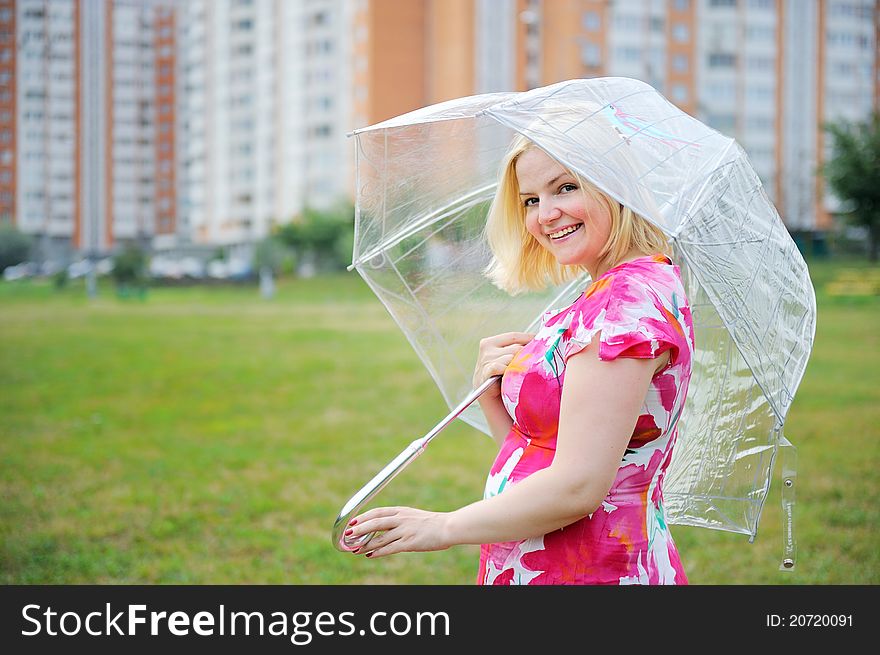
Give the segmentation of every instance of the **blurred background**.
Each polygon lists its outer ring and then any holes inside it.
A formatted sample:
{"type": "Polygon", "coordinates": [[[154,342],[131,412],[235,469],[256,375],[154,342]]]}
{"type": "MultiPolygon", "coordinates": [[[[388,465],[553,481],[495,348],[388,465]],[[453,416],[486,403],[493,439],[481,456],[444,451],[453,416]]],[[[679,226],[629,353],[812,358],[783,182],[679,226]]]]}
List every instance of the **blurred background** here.
{"type": "MultiPolygon", "coordinates": [[[[880,2],[869,0],[0,0],[0,535],[0,580],[6,583],[105,582],[470,584],[476,577],[476,549],[468,547],[368,562],[336,553],[328,533],[341,504],[393,456],[447,413],[441,397],[393,322],[355,273],[345,273],[353,243],[354,145],[347,132],[426,105],[475,93],[524,90],[576,77],[628,76],[646,81],[679,107],[741,143],[809,266],[820,302],[815,350],[785,429],[800,453],[797,570],[778,573],[782,529],[777,503],[766,506],[759,540],[687,527],[674,532],[692,583],[880,583],[880,554],[872,546],[880,519],[879,269],[876,262],[880,227],[880,2]]],[[[465,425],[456,425],[380,497],[383,501],[449,510],[479,498],[494,451],[491,442],[465,425]]]]}

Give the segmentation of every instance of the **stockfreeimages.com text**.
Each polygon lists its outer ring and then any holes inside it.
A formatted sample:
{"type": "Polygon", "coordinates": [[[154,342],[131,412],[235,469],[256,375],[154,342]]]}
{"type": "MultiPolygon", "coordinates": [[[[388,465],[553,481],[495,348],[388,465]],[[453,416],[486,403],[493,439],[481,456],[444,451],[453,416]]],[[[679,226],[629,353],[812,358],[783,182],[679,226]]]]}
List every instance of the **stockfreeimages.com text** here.
{"type": "Polygon", "coordinates": [[[22,636],[73,636],[83,633],[93,636],[117,636],[160,635],[187,636],[191,633],[201,636],[251,635],[288,637],[293,645],[308,645],[316,635],[323,636],[402,636],[407,635],[450,636],[450,619],[446,612],[373,612],[363,627],[357,628],[354,612],[324,612],[302,611],[293,612],[231,611],[221,604],[215,612],[199,611],[192,615],[185,611],[149,611],[145,604],[128,604],[123,611],[116,611],[107,603],[102,611],[93,611],[81,616],[79,612],[69,611],[61,612],[34,604],[24,605],[22,615],[28,627],[21,632],[22,636]]]}

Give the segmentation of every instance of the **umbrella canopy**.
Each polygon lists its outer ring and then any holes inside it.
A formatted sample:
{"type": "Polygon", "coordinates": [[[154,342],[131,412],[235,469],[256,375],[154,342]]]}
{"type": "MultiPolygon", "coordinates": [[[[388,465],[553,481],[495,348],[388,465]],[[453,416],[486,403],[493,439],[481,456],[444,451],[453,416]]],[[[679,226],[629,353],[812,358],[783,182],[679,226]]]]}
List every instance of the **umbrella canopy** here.
{"type": "MultiPolygon", "coordinates": [[[[470,392],[479,339],[506,331],[533,331],[544,312],[568,305],[590,282],[588,274],[565,285],[513,296],[494,287],[483,273],[492,256],[483,231],[487,211],[496,189],[499,165],[516,134],[524,135],[556,160],[662,229],[670,240],[692,309],[696,346],[688,399],[680,421],[676,450],[665,479],[664,496],[669,522],[755,535],[778,449],[786,442],[781,430],[810,355],[815,332],[815,295],[805,263],[740,145],[675,107],[650,85],[627,77],[569,81],[520,93],[495,93],[462,98],[430,106],[354,132],[356,142],[357,194],[353,268],[357,269],[394,318],[429,371],[451,409],[470,392]]],[[[470,406],[460,418],[489,435],[488,425],[478,406],[470,406]]]]}

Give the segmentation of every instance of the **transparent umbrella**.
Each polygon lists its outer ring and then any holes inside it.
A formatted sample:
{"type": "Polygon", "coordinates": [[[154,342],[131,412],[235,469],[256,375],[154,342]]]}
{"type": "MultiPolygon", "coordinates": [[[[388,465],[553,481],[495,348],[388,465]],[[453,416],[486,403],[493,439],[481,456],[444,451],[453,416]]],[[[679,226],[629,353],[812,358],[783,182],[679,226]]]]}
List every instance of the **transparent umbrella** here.
{"type": "Polygon", "coordinates": [[[489,386],[473,391],[471,383],[479,339],[506,331],[533,331],[544,311],[569,304],[589,282],[589,275],[565,285],[513,297],[493,286],[483,273],[492,258],[483,230],[503,156],[516,134],[524,135],[558,161],[662,229],[669,238],[692,308],[696,345],[688,400],[680,420],[677,447],[665,479],[664,494],[669,522],[741,533],[754,539],[771,482],[774,460],[782,453],[784,539],[782,569],[794,568],[795,552],[792,517],[796,476],[794,449],[783,434],[783,426],[812,349],[816,318],[815,296],[808,269],[740,145],[677,108],[647,83],[627,78],[598,78],[563,82],[525,92],[476,95],[434,105],[355,131],[357,175],[355,241],[352,264],[392,315],[433,378],[452,412],[424,437],[416,440],[347,502],[333,527],[333,544],[342,551],[358,547],[340,536],[346,522],[456,417],[489,435],[486,419],[473,400],[489,386]]]}

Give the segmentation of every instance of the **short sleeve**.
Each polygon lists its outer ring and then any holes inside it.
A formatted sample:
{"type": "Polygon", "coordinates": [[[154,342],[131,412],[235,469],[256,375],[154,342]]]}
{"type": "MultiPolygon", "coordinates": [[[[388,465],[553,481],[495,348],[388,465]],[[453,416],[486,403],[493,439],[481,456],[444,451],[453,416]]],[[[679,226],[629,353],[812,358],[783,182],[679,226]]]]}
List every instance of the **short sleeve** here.
{"type": "Polygon", "coordinates": [[[609,361],[620,357],[635,358],[655,358],[670,350],[670,366],[678,361],[681,339],[683,335],[679,322],[667,307],[660,289],[643,278],[635,276],[616,275],[611,281],[599,308],[589,311],[578,310],[573,313],[568,342],[563,350],[565,360],[590,344],[598,333],[600,339],[598,353],[600,360],[609,361]]]}

